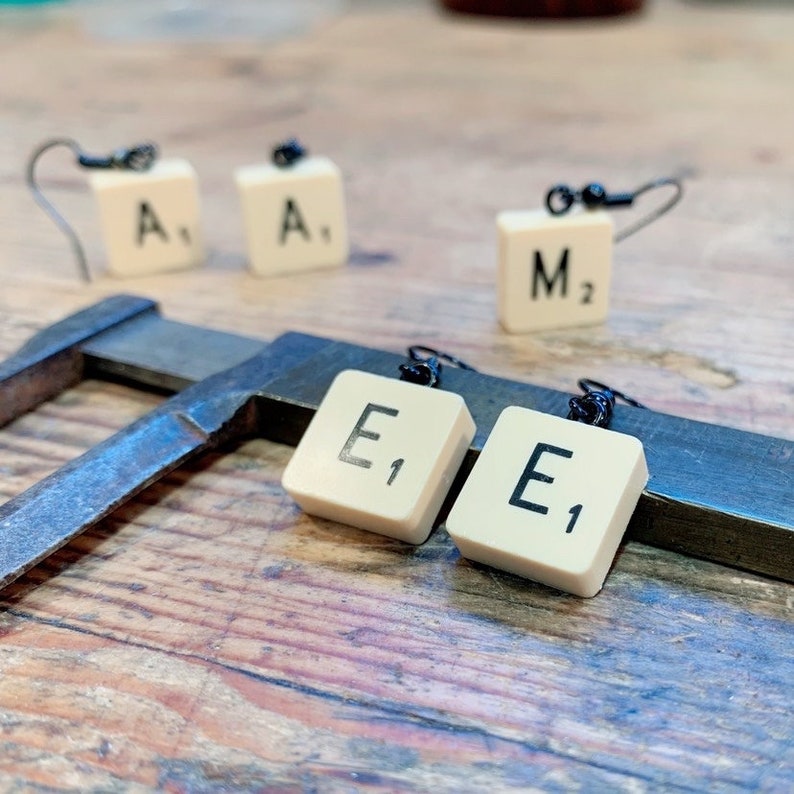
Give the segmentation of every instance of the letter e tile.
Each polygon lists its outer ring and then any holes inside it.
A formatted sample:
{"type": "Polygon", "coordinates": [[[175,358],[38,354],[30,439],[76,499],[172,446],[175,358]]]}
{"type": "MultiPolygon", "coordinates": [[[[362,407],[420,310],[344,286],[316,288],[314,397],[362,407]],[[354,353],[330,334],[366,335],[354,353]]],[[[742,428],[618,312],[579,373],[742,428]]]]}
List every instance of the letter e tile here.
{"type": "Polygon", "coordinates": [[[475,433],[475,426],[463,399],[456,394],[356,370],[345,370],[335,378],[283,473],[283,487],[305,512],[416,544],[425,541],[475,433]]]}
{"type": "Polygon", "coordinates": [[[601,589],[629,520],[649,477],[641,441],[631,436],[518,407],[503,410],[444,525],[463,556],[586,598],[594,595],[601,589]]]}

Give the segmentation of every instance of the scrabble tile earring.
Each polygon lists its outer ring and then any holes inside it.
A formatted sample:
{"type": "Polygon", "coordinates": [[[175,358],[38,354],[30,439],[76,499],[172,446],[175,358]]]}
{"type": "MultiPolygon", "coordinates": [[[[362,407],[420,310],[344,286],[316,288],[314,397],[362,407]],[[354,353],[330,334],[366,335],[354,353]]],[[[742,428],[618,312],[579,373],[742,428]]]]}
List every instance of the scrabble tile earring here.
{"type": "Polygon", "coordinates": [[[305,512],[416,544],[424,543],[475,434],[475,424],[461,396],[438,389],[442,364],[437,356],[414,357],[400,368],[401,380],[356,370],[343,370],[334,380],[285,469],[282,482],[285,489],[305,512]]]}
{"type": "Polygon", "coordinates": [[[616,398],[640,408],[641,404],[597,382],[579,381],[585,396],[571,398],[567,419],[515,406],[506,408],[499,417],[445,522],[446,529],[465,558],[499,568],[583,597],[593,597],[602,586],[630,518],[649,476],[641,442],[635,437],[608,430],[616,398]]]}
{"type": "Polygon", "coordinates": [[[271,163],[245,166],[234,172],[240,197],[247,242],[249,265],[254,274],[266,276],[341,266],[347,261],[349,251],[342,177],[339,168],[328,158],[309,155],[297,140],[291,139],[274,149],[271,163]]]}
{"type": "Polygon", "coordinates": [[[159,160],[156,147],[149,143],[116,150],[108,156],[97,157],[86,154],[74,139],[60,138],[44,142],[32,154],[27,167],[27,182],[36,201],[68,237],[83,279],[90,282],[91,276],[80,240],[69,224],[43,194],[36,179],[36,167],[41,156],[52,148],[63,146],[73,150],[78,166],[90,170],[90,183],[98,203],[101,230],[108,258],[108,271],[117,276],[147,275],[192,267],[199,264],[204,258],[200,229],[198,181],[192,166],[184,159],[159,160]]]}
{"type": "Polygon", "coordinates": [[[499,242],[498,305],[499,320],[507,332],[517,333],[598,323],[607,317],[612,263],[612,245],[649,224],[670,210],[682,197],[682,185],[677,179],[663,178],[648,183],[630,193],[609,194],[601,184],[592,183],[577,192],[566,185],[556,185],[547,192],[545,209],[534,211],[509,211],[500,213],[497,220],[499,242]],[[615,235],[607,209],[631,206],[638,197],[651,190],[669,186],[675,190],[670,198],[633,224],[615,235]],[[585,208],[585,212],[570,212],[576,204],[585,208]]]}

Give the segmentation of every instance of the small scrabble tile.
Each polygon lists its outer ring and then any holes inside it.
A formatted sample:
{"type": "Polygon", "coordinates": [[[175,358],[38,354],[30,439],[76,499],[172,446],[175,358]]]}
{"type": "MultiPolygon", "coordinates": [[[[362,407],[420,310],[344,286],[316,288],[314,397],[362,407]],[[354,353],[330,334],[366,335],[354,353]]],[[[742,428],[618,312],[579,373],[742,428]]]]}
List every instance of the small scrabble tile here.
{"type": "Polygon", "coordinates": [[[283,487],[305,512],[417,544],[425,541],[473,437],[476,427],[460,395],[360,371],[346,370],[335,378],[283,474],[283,487]]]}
{"type": "Polygon", "coordinates": [[[463,556],[584,597],[591,597],[601,589],[629,520],[649,476],[641,442],[634,437],[518,407],[509,407],[502,412],[444,525],[463,556]]]}
{"type": "Polygon", "coordinates": [[[250,270],[259,275],[272,275],[339,266],[347,261],[349,252],[344,197],[341,172],[333,162],[323,157],[305,157],[286,167],[269,164],[246,166],[235,171],[235,178],[240,196],[247,241],[250,270]]]}
{"type": "Polygon", "coordinates": [[[499,243],[498,306],[499,320],[506,331],[514,333],[592,324],[604,321],[607,315],[611,273],[613,225],[609,215],[604,210],[592,210],[560,216],[553,216],[545,210],[502,212],[497,219],[499,243]]]}
{"type": "Polygon", "coordinates": [[[144,172],[122,171],[101,171],[90,174],[90,182],[98,201],[100,222],[108,258],[108,269],[112,274],[120,276],[150,275],[156,273],[193,267],[201,263],[204,257],[201,233],[198,178],[190,163],[179,158],[157,161],[150,170],[144,172]]]}

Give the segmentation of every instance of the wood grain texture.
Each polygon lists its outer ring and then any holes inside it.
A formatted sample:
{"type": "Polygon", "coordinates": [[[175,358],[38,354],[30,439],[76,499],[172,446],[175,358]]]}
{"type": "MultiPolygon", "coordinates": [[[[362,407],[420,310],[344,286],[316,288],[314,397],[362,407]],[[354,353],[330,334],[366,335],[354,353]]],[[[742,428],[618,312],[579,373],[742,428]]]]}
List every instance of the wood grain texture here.
{"type": "MultiPolygon", "coordinates": [[[[109,40],[89,33],[77,7],[0,25],[0,100],[0,354],[6,355],[42,326],[111,293],[130,291],[158,299],[169,317],[263,338],[293,329],[398,351],[415,342],[446,348],[487,372],[569,390],[582,375],[604,380],[662,411],[790,438],[792,434],[793,319],[794,107],[790,102],[794,16],[782,7],[658,2],[629,20],[567,26],[475,22],[439,15],[428,2],[361,5],[281,43],[109,40]],[[551,183],[599,180],[620,191],[658,175],[688,172],[685,200],[671,215],[617,247],[610,318],[600,328],[505,336],[495,321],[495,215],[499,210],[536,207],[551,183]],[[52,134],[70,134],[97,152],[140,139],[158,140],[165,154],[190,158],[200,174],[209,260],[202,271],[121,282],[104,275],[94,208],[80,173],[55,152],[41,166],[48,193],[79,228],[98,279],[87,288],[79,283],[66,244],[29,198],[22,179],[25,153],[52,134]],[[353,256],[343,270],[259,281],[245,273],[242,224],[231,170],[265,158],[272,144],[294,133],[345,173],[353,256]]],[[[788,791],[794,783],[792,586],[631,543],[625,544],[601,595],[586,602],[462,560],[440,530],[420,548],[301,515],[278,484],[291,449],[254,440],[179,470],[3,592],[0,602],[0,789],[12,791],[660,791],[788,791]]],[[[158,403],[160,397],[87,381],[0,432],[0,496],[9,498],[158,403]]]]}

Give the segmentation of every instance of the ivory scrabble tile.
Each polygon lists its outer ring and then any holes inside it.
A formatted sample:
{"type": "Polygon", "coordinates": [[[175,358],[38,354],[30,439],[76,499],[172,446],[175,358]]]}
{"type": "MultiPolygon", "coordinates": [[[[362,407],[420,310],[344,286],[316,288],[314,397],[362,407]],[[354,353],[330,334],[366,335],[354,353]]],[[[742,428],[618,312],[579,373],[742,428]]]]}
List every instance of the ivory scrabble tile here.
{"type": "Polygon", "coordinates": [[[649,476],[641,442],[631,436],[518,407],[509,407],[502,412],[444,525],[463,556],[584,597],[591,597],[601,589],[629,520],[649,476]]]}
{"type": "Polygon", "coordinates": [[[251,271],[259,275],[272,275],[339,266],[347,262],[349,250],[344,198],[341,172],[333,162],[323,157],[305,157],[286,167],[269,164],[247,166],[236,170],[235,178],[240,196],[251,271]]]}
{"type": "Polygon", "coordinates": [[[592,324],[604,321],[607,315],[612,261],[613,222],[604,210],[591,210],[560,216],[551,215],[545,209],[534,211],[511,211],[501,213],[497,219],[499,244],[498,295],[498,317],[505,330],[514,333],[592,324]]]}
{"type": "Polygon", "coordinates": [[[462,398],[456,394],[360,371],[345,370],[335,378],[283,474],[283,487],[305,512],[417,544],[425,541],[475,433],[475,424],[462,398]]]}
{"type": "Polygon", "coordinates": [[[90,182],[98,201],[100,222],[108,258],[108,269],[112,274],[120,276],[150,275],[161,272],[189,268],[200,264],[204,257],[200,223],[198,178],[190,163],[179,158],[157,161],[150,170],[144,172],[122,171],[99,171],[91,174],[90,182]]]}

